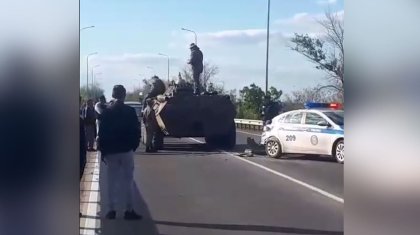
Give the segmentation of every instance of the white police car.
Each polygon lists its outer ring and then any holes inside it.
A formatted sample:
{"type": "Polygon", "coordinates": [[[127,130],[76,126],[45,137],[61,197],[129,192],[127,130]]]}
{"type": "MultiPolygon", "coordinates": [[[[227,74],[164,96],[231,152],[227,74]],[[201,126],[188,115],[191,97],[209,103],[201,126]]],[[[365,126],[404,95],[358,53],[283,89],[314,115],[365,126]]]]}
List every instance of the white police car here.
{"type": "Polygon", "coordinates": [[[332,155],[338,163],[344,163],[344,110],[341,109],[341,105],[336,103],[306,103],[304,109],[296,110],[283,113],[272,119],[271,123],[265,126],[262,134],[261,143],[265,145],[266,152],[269,157],[278,158],[285,153],[311,154],[324,155],[332,155]]]}

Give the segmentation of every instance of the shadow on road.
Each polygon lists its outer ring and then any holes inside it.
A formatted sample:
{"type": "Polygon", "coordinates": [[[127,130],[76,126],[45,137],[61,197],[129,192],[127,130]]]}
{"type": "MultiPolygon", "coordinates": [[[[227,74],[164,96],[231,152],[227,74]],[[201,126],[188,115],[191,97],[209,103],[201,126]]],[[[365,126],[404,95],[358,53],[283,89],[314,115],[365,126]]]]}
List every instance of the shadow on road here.
{"type": "Polygon", "coordinates": [[[143,219],[138,221],[127,221],[123,219],[124,209],[122,205],[118,205],[123,200],[117,197],[117,218],[114,220],[109,220],[105,219],[105,216],[108,211],[107,206],[108,197],[107,196],[106,173],[106,167],[103,163],[101,166],[100,192],[100,196],[101,200],[100,205],[101,210],[98,214],[100,215],[100,223],[101,227],[99,233],[99,234],[104,235],[137,235],[142,234],[155,235],[159,235],[158,230],[152,218],[149,210],[145,201],[138,188],[136,183],[134,183],[133,190],[133,201],[134,207],[137,212],[143,216],[143,219]]]}
{"type": "Polygon", "coordinates": [[[200,143],[195,144],[179,143],[181,144],[175,143],[177,144],[169,143],[165,143],[164,146],[164,150],[167,151],[188,151],[186,152],[198,151],[211,152],[216,150],[214,149],[213,149],[209,146],[206,144],[198,144],[200,143]]]}
{"type": "Polygon", "coordinates": [[[325,162],[335,162],[335,161],[332,157],[328,156],[312,155],[300,155],[288,154],[284,156],[279,160],[287,160],[285,161],[294,160],[314,161],[325,162]]]}
{"type": "Polygon", "coordinates": [[[345,233],[342,231],[327,231],[323,230],[307,229],[287,227],[272,226],[260,225],[248,225],[226,224],[215,224],[193,223],[187,223],[164,221],[155,221],[156,224],[162,225],[184,227],[196,228],[215,229],[223,230],[246,231],[269,232],[287,233],[294,234],[322,235],[341,235],[345,233]]]}

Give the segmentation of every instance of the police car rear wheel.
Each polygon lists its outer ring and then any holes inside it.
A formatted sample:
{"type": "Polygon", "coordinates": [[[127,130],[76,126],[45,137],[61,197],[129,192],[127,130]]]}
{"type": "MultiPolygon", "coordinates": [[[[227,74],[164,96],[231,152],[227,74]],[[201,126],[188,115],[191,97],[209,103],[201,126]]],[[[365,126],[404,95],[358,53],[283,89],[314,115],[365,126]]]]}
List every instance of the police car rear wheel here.
{"type": "Polygon", "coordinates": [[[344,141],[342,140],[340,140],[336,143],[334,151],[334,156],[337,162],[342,164],[343,162],[344,164],[344,141]]]}
{"type": "Polygon", "coordinates": [[[269,157],[274,158],[279,158],[281,155],[281,148],[280,144],[277,140],[273,139],[269,139],[266,144],[265,147],[266,153],[269,157]]]}

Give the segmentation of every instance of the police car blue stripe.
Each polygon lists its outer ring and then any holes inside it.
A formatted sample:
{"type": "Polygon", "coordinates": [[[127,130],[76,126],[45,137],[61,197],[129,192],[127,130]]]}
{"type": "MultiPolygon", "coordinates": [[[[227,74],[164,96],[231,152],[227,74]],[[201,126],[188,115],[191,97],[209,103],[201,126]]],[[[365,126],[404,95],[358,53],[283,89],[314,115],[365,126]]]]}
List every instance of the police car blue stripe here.
{"type": "Polygon", "coordinates": [[[344,132],[343,130],[333,129],[329,129],[311,128],[304,128],[300,129],[283,129],[286,131],[303,132],[305,131],[315,133],[319,133],[336,134],[344,134],[344,132]]]}

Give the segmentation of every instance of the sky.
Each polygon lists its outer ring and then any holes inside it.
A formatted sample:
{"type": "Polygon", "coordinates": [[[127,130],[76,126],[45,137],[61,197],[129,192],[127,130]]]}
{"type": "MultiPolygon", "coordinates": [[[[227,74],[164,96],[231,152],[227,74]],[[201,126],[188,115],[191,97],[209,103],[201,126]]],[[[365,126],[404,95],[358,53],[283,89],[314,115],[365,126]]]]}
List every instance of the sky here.
{"type": "MultiPolygon", "coordinates": [[[[170,57],[170,78],[174,77],[186,66],[190,55],[189,44],[194,42],[194,34],[180,29],[183,28],[191,29],[197,33],[197,43],[204,55],[204,61],[219,66],[219,72],[213,81],[219,85],[224,85],[226,89],[239,90],[253,82],[265,90],[266,39],[267,13],[267,0],[126,0],[122,1],[112,0],[80,0],[80,27],[96,26],[80,32],[81,65],[80,78],[81,86],[86,84],[87,54],[99,52],[89,58],[89,82],[91,82],[92,67],[97,82],[101,84],[107,98],[110,99],[113,84],[123,84],[129,91],[139,86],[143,78],[149,78],[155,74],[167,80],[167,57],[157,55],[162,52],[170,57]]],[[[295,33],[307,33],[311,35],[322,35],[323,30],[317,22],[328,9],[344,17],[344,0],[271,0],[270,16],[269,79],[268,84],[286,92],[326,83],[324,72],[317,70],[307,59],[288,48],[291,36],[295,33]]]]}

